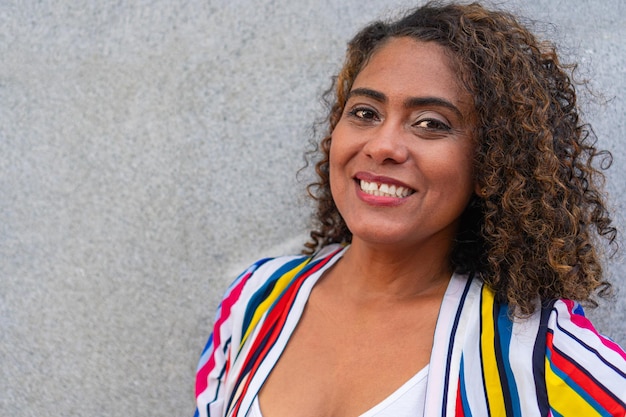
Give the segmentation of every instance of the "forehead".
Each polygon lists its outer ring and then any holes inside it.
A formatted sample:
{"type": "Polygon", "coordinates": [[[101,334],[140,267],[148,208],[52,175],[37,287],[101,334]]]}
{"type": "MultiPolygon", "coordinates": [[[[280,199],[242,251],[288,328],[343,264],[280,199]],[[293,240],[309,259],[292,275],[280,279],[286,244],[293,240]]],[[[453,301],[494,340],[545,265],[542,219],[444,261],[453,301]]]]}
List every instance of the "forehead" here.
{"type": "Polygon", "coordinates": [[[353,84],[352,89],[362,87],[376,89],[389,96],[398,95],[441,97],[458,103],[469,105],[472,101],[467,91],[463,88],[458,67],[446,49],[442,46],[433,42],[422,42],[406,37],[390,39],[374,52],[367,63],[357,76],[353,84]]]}

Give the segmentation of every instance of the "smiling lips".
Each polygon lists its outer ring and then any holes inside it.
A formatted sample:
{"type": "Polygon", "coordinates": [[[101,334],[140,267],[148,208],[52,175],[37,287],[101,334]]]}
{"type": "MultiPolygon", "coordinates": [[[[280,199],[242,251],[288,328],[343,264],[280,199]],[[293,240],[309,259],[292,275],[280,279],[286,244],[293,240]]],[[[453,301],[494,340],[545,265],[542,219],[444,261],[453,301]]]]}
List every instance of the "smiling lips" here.
{"type": "Polygon", "coordinates": [[[360,188],[364,193],[376,196],[399,198],[403,198],[407,197],[415,192],[415,191],[409,188],[392,184],[387,184],[383,183],[379,184],[376,182],[369,182],[364,180],[360,180],[360,188]]]}

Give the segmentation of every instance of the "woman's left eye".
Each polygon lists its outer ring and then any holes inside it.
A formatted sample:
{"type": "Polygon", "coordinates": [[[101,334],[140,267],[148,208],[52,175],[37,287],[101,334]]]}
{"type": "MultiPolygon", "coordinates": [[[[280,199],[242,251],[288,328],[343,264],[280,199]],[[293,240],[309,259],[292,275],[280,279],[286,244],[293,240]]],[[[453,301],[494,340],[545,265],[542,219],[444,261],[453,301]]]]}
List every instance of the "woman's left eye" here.
{"type": "Polygon", "coordinates": [[[443,131],[447,131],[451,130],[451,127],[442,121],[435,119],[422,119],[417,121],[413,126],[429,130],[443,131]]]}

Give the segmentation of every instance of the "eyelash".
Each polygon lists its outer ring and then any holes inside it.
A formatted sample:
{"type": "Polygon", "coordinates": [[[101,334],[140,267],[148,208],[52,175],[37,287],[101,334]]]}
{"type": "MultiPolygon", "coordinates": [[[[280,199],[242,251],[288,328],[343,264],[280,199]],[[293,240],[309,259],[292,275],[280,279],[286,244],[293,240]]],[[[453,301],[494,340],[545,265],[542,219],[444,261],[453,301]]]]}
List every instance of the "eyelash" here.
{"type": "Polygon", "coordinates": [[[436,131],[450,131],[451,127],[445,123],[437,119],[427,118],[425,119],[421,119],[416,122],[413,126],[419,127],[427,130],[436,131]],[[424,123],[425,122],[431,124],[435,124],[436,126],[437,127],[427,126],[421,127],[420,124],[424,123]]]}
{"type": "MultiPolygon", "coordinates": [[[[425,119],[420,119],[415,123],[411,126],[429,131],[449,131],[453,129],[450,126],[444,122],[438,119],[430,118],[423,118],[425,119]],[[434,124],[437,126],[419,126],[424,123],[426,123],[430,125],[434,124]]],[[[370,108],[364,107],[356,107],[348,112],[349,115],[354,118],[361,121],[370,121],[375,119],[379,119],[378,113],[374,110],[370,108]],[[369,117],[364,117],[364,114],[359,115],[359,113],[369,113],[369,117]]]]}
{"type": "Polygon", "coordinates": [[[357,119],[362,120],[371,120],[374,118],[378,118],[378,114],[376,111],[369,108],[359,107],[357,107],[349,111],[349,115],[357,119]],[[362,112],[365,112],[370,113],[371,117],[367,118],[359,115],[358,114],[362,112]]]}

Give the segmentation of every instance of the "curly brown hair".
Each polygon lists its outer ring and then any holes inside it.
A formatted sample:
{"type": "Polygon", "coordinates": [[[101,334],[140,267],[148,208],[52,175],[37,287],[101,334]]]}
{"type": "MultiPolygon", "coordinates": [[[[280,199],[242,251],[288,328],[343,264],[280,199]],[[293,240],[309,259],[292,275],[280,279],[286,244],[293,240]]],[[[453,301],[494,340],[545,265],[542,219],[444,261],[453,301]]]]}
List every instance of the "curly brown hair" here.
{"type": "Polygon", "coordinates": [[[480,196],[474,196],[463,214],[450,259],[451,266],[459,272],[476,272],[493,289],[499,301],[508,303],[516,315],[523,316],[535,311],[537,297],[543,300],[569,298],[595,305],[594,294],[607,295],[611,288],[603,276],[600,250],[602,237],[614,246],[616,234],[601,190],[604,180],[601,170],[609,167],[612,161],[610,153],[596,149],[596,137],[589,125],[581,123],[574,82],[570,75],[576,67],[560,64],[553,44],[539,40],[511,14],[500,10],[489,10],[476,3],[468,5],[442,4],[431,2],[392,22],[377,21],[364,28],[349,42],[345,63],[328,93],[330,109],[327,120],[328,130],[316,150],[319,159],[314,166],[319,179],[308,187],[309,194],[317,201],[316,224],[305,247],[308,254],[329,243],[349,243],[352,236],[332,199],[329,181],[329,156],[332,132],[340,119],[353,82],[374,52],[392,38],[407,37],[424,42],[436,42],[448,50],[463,84],[473,97],[477,116],[474,167],[475,179],[483,188],[480,196]]]}

